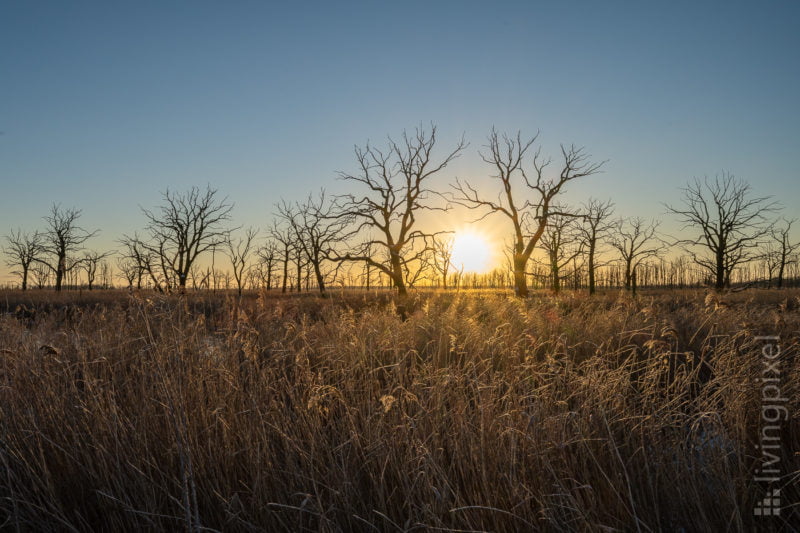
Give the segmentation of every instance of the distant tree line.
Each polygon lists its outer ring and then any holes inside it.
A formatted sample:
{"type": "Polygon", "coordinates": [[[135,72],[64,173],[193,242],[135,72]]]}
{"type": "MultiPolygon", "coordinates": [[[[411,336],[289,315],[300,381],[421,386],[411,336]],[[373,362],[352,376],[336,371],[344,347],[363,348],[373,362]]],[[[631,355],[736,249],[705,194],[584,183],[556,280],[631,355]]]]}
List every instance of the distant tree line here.
{"type": "Polygon", "coordinates": [[[355,147],[355,171],[339,173],[339,178],[352,185],[350,193],[330,197],[323,189],[301,201],[279,201],[272,220],[263,230],[233,226],[233,204],[216,189],[193,187],[186,192],[164,191],[160,206],[142,210],[144,221],[141,230],[120,237],[118,250],[95,251],[86,244],[99,232],[80,226],[81,210],[53,204],[41,228],[30,232],[14,227],[5,237],[3,253],[21,288],[108,288],[116,285],[167,292],[201,289],[306,291],[316,290],[324,296],[331,287],[392,288],[403,296],[413,287],[468,288],[512,286],[519,297],[527,297],[531,288],[584,288],[593,294],[599,287],[681,287],[707,285],[719,290],[737,284],[758,282],[777,287],[798,283],[798,242],[791,232],[795,220],[777,217],[781,208],[769,197],[754,194],[749,184],[729,173],[691,181],[682,190],[680,204],[663,206],[683,226],[681,236],[675,239],[661,233],[659,220],[615,216],[613,201],[590,198],[578,206],[564,203],[564,191],[601,172],[605,162],[594,162],[582,147],[562,145],[556,160],[542,154],[538,133],[526,140],[519,132],[511,136],[492,131],[480,154],[495,188],[484,188],[456,178],[447,186],[442,177],[448,166],[468,148],[463,138],[438,156],[437,127],[432,125],[378,146],[355,147]],[[452,263],[453,235],[450,228],[422,227],[417,220],[424,211],[445,211],[460,205],[475,213],[475,221],[494,216],[506,226],[505,262],[485,275],[457,271],[452,263]],[[680,255],[667,253],[678,248],[680,255]]]}

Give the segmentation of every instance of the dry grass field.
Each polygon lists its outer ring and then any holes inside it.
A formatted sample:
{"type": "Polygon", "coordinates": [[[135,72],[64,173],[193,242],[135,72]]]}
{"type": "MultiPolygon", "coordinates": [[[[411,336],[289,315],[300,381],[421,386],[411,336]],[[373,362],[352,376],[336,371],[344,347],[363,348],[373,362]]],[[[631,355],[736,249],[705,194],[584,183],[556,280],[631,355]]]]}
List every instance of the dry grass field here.
{"type": "Polygon", "coordinates": [[[418,293],[399,303],[387,293],[340,292],[325,300],[312,296],[193,294],[172,297],[116,291],[87,293],[3,292],[0,302],[0,529],[10,531],[119,531],[142,530],[235,531],[713,531],[790,530],[800,524],[798,391],[800,330],[800,292],[749,290],[716,296],[699,291],[645,292],[633,299],[624,293],[536,295],[524,302],[496,292],[418,293]],[[781,492],[780,517],[755,516],[766,486],[756,479],[763,460],[764,365],[760,335],[779,335],[780,389],[787,415],[775,437],[781,492]]]}

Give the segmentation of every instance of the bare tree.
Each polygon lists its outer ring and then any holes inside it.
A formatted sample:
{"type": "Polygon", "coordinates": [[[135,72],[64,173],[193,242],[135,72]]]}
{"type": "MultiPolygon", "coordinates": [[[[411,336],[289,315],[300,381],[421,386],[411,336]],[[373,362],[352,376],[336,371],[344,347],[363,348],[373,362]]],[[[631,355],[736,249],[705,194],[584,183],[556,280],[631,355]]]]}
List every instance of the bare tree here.
{"type": "Polygon", "coordinates": [[[282,266],[282,270],[281,293],[287,293],[288,273],[292,252],[295,244],[295,234],[291,227],[284,225],[280,225],[277,221],[273,221],[273,225],[270,231],[271,238],[280,245],[280,258],[282,266]]]}
{"type": "MultiPolygon", "coordinates": [[[[370,290],[371,285],[373,276],[373,267],[368,261],[363,263],[364,268],[362,276],[364,280],[363,285],[366,290],[370,290]]],[[[368,245],[364,251],[364,255],[372,257],[373,255],[372,246],[368,245]]],[[[381,274],[379,270],[378,275],[378,283],[380,283],[380,278],[381,274]]]]}
{"type": "MultiPolygon", "coordinates": [[[[579,237],[577,219],[570,216],[557,214],[549,217],[547,226],[541,238],[540,245],[546,256],[546,262],[550,272],[551,289],[556,293],[560,292],[562,279],[566,277],[562,272],[571,264],[583,253],[583,243],[579,237]]],[[[573,268],[573,275],[578,268],[573,268]]]]}
{"type": "Polygon", "coordinates": [[[294,287],[298,293],[302,292],[303,270],[307,266],[307,261],[303,252],[302,248],[296,240],[293,247],[294,257],[294,264],[296,276],[296,284],[294,287]]]}
{"type": "Polygon", "coordinates": [[[730,274],[736,266],[753,258],[760,239],[771,231],[766,215],[777,210],[777,204],[770,201],[770,197],[752,197],[750,185],[728,173],[723,173],[712,181],[706,178],[701,183],[697,178],[683,189],[682,207],[665,206],[669,212],[678,216],[685,229],[691,228],[699,232],[696,237],[678,241],[697,264],[704,268],[714,277],[715,288],[719,290],[730,285],[730,274]]]}
{"type": "Polygon", "coordinates": [[[257,252],[259,263],[255,266],[262,284],[267,290],[271,290],[274,270],[274,266],[278,260],[278,248],[274,240],[268,240],[257,252]]]}
{"type": "Polygon", "coordinates": [[[594,294],[596,290],[595,286],[596,284],[595,277],[597,265],[596,262],[599,241],[606,235],[614,225],[608,221],[613,212],[613,203],[610,201],[602,202],[596,199],[591,199],[583,205],[583,224],[577,228],[579,237],[582,241],[587,260],[588,278],[588,289],[590,294],[594,294]]]}
{"type": "Polygon", "coordinates": [[[42,236],[37,232],[30,234],[26,233],[19,229],[11,230],[11,233],[5,237],[8,245],[3,249],[8,258],[6,265],[15,269],[12,273],[20,276],[21,280],[21,287],[23,291],[27,290],[29,274],[37,256],[42,252],[42,236]]]}
{"type": "Polygon", "coordinates": [[[141,284],[143,272],[138,264],[129,257],[118,257],[116,262],[119,272],[118,276],[127,283],[128,288],[132,290],[134,288],[134,284],[138,281],[137,288],[141,289],[141,284]]]}
{"type": "Polygon", "coordinates": [[[235,239],[230,238],[226,244],[227,248],[226,252],[232,266],[232,274],[237,286],[238,295],[241,296],[244,283],[247,277],[247,273],[251,267],[250,262],[250,257],[252,254],[254,241],[258,233],[256,229],[251,227],[246,229],[243,236],[235,239]]]}
{"type": "Polygon", "coordinates": [[[610,241],[611,246],[618,251],[624,267],[624,278],[625,288],[629,290],[633,288],[635,272],[639,265],[648,259],[658,257],[663,251],[665,247],[663,242],[658,237],[658,228],[660,223],[654,220],[648,222],[639,217],[628,219],[618,219],[615,224],[615,228],[610,241]]]}
{"type": "Polygon", "coordinates": [[[137,288],[142,289],[142,281],[145,274],[149,277],[155,289],[160,292],[164,292],[170,289],[170,271],[164,259],[164,240],[147,244],[135,234],[131,237],[124,235],[120,242],[125,249],[122,257],[134,263],[137,269],[137,288]]]}
{"type": "MultiPolygon", "coordinates": [[[[431,277],[434,273],[426,258],[431,248],[426,242],[422,253],[415,254],[410,262],[404,258],[402,264],[404,275],[404,283],[407,288],[415,288],[417,284],[431,279],[431,277]]],[[[432,239],[436,235],[431,235],[432,239]]]]}
{"type": "Polygon", "coordinates": [[[43,264],[34,263],[30,268],[30,272],[36,285],[37,289],[44,289],[50,282],[52,274],[51,270],[43,264]]]}
{"type": "Polygon", "coordinates": [[[55,274],[55,290],[60,292],[65,275],[79,265],[82,261],[69,259],[70,254],[78,253],[83,249],[83,245],[88,239],[97,234],[97,231],[88,232],[76,224],[81,215],[81,210],[72,208],[63,210],[58,204],[54,204],[51,208],[50,214],[44,218],[47,224],[47,230],[42,234],[41,255],[36,256],[35,261],[49,268],[55,274]]]}
{"type": "Polygon", "coordinates": [[[494,213],[499,213],[506,217],[512,225],[514,240],[512,262],[516,296],[527,297],[528,293],[526,270],[529,259],[546,228],[549,217],[557,214],[570,215],[557,206],[556,200],[569,182],[598,173],[604,163],[591,163],[583,148],[561,146],[563,161],[560,171],[553,178],[546,178],[544,173],[551,160],[542,158],[540,147],[534,155],[532,162],[534,176],[530,177],[523,166],[526,153],[538,138],[538,134],[528,141],[523,141],[519,132],[513,138],[506,135],[499,136],[493,129],[488,140],[488,154],[481,153],[482,159],[497,171],[491,178],[498,179],[503,189],[496,200],[489,200],[468,183],[456,180],[454,201],[471,209],[483,209],[487,211],[479,220],[494,213]],[[523,185],[532,197],[520,199],[517,194],[523,185]]]}
{"type": "Polygon", "coordinates": [[[389,138],[387,148],[383,150],[367,144],[365,148],[355,147],[355,153],[359,169],[357,174],[340,173],[340,177],[361,187],[363,192],[342,195],[338,199],[340,217],[353,218],[357,231],[366,230],[370,235],[354,251],[332,258],[338,261],[361,261],[369,264],[389,277],[400,295],[406,295],[406,274],[409,263],[421,260],[427,246],[419,244],[432,235],[416,228],[417,215],[421,210],[442,209],[431,205],[430,198],[436,194],[430,187],[430,181],[461,153],[466,145],[463,139],[439,161],[434,161],[433,154],[436,143],[436,127],[432,126],[429,133],[418,127],[414,135],[403,133],[401,142],[396,142],[389,138]],[[375,252],[385,251],[385,260],[368,251],[372,245],[375,252]]]}
{"type": "Polygon", "coordinates": [[[151,235],[151,241],[144,244],[150,252],[156,254],[166,272],[170,272],[169,278],[175,280],[174,284],[168,281],[168,287],[176,287],[184,292],[191,268],[199,256],[205,252],[216,249],[228,241],[230,230],[225,225],[229,220],[233,206],[227,202],[227,198],[217,199],[217,190],[208,187],[203,191],[193,186],[187,193],[173,193],[168,190],[163,193],[163,204],[154,211],[142,209],[148,221],[148,229],[151,235]]]}
{"type": "Polygon", "coordinates": [[[442,288],[447,291],[448,285],[448,276],[452,268],[452,257],[454,245],[454,237],[448,233],[448,235],[436,236],[431,240],[431,248],[429,254],[429,262],[432,269],[442,281],[442,288]]]}
{"type": "Polygon", "coordinates": [[[335,253],[335,247],[347,238],[351,234],[345,230],[351,224],[351,219],[347,217],[336,216],[334,204],[327,200],[323,189],[316,197],[309,195],[304,203],[292,207],[284,202],[278,206],[279,215],[284,218],[295,233],[295,246],[302,251],[307,265],[312,270],[319,290],[322,295],[326,295],[326,275],[324,263],[335,253]]]}
{"type": "Polygon", "coordinates": [[[764,260],[767,265],[769,276],[769,283],[772,284],[772,278],[776,276],[776,284],[779,289],[783,287],[786,268],[792,261],[796,259],[795,255],[800,248],[800,242],[791,242],[790,235],[792,224],[797,221],[783,218],[781,226],[774,226],[769,233],[769,239],[764,245],[765,250],[760,257],[764,260]]]}
{"type": "Polygon", "coordinates": [[[102,261],[111,255],[111,253],[102,253],[95,251],[89,251],[84,253],[81,263],[87,275],[87,286],[88,290],[93,290],[96,277],[99,269],[102,265],[102,261]]]}
{"type": "Polygon", "coordinates": [[[113,268],[111,264],[106,260],[102,260],[100,264],[100,281],[102,289],[107,289],[113,287],[113,268]]]}

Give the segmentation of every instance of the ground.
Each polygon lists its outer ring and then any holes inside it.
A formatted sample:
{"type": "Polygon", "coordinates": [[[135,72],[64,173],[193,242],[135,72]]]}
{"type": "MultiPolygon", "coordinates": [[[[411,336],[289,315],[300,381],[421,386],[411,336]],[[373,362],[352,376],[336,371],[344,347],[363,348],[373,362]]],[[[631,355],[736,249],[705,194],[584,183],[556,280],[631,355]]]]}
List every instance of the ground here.
{"type": "Polygon", "coordinates": [[[322,299],[314,295],[192,293],[180,296],[114,291],[67,293],[7,291],[0,293],[0,522],[8,530],[209,530],[327,531],[716,530],[790,529],[798,521],[798,359],[800,336],[800,291],[752,290],[717,295],[701,291],[607,292],[596,295],[537,293],[524,302],[503,291],[419,292],[399,301],[388,292],[350,291],[322,299]],[[765,517],[764,497],[780,488],[779,515],[765,517]]]}

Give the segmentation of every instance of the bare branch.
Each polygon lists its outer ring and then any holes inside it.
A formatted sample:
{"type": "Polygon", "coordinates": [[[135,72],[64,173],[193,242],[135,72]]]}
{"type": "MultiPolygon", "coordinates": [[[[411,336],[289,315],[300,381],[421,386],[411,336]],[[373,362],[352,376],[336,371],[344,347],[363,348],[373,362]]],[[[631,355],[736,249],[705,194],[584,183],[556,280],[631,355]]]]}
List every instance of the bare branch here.
{"type": "Polygon", "coordinates": [[[718,290],[730,285],[730,276],[735,267],[756,257],[755,251],[761,239],[770,233],[772,227],[766,216],[778,210],[778,204],[767,197],[752,197],[750,185],[728,173],[723,173],[712,180],[705,178],[702,182],[696,179],[683,188],[682,206],[676,207],[665,205],[668,211],[677,216],[684,225],[685,230],[691,229],[697,232],[694,237],[679,240],[676,244],[683,246],[697,264],[707,269],[715,279],[715,286],[718,290]]]}
{"type": "Polygon", "coordinates": [[[401,294],[405,294],[408,281],[414,282],[418,271],[411,267],[412,263],[420,263],[421,249],[417,245],[432,234],[420,231],[416,226],[416,214],[423,210],[443,210],[448,208],[432,204],[431,200],[439,195],[429,186],[430,180],[446,168],[467,147],[463,137],[452,150],[439,159],[435,159],[433,154],[437,139],[437,128],[433,124],[428,132],[419,126],[411,136],[405,131],[399,142],[388,139],[388,149],[381,151],[368,143],[363,149],[356,146],[355,153],[359,171],[355,174],[340,173],[341,179],[352,181],[367,189],[363,196],[348,194],[336,197],[336,216],[347,219],[355,232],[366,231],[370,233],[366,242],[355,245],[355,249],[345,253],[330,252],[327,257],[331,261],[360,261],[387,274],[401,294]],[[386,261],[376,259],[372,245],[386,252],[386,261]]]}

